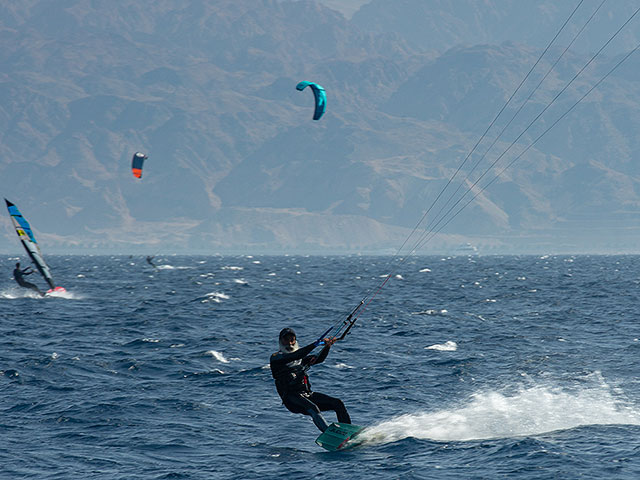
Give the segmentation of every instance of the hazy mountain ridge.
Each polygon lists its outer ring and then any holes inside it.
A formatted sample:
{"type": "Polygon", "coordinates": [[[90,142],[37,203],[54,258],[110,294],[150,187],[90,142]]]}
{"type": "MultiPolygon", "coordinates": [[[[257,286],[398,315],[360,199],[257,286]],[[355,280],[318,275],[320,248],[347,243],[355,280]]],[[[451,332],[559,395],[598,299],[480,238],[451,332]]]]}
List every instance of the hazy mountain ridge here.
{"type": "MultiPolygon", "coordinates": [[[[576,12],[558,39],[560,45],[566,46],[597,9],[599,13],[591,20],[585,34],[578,36],[572,48],[580,53],[592,53],[598,50],[602,45],[639,6],[634,0],[620,0],[603,3],[599,0],[589,0],[582,2],[523,1],[519,0],[420,0],[372,0],[360,8],[352,17],[352,22],[363,30],[382,33],[399,33],[414,48],[444,51],[459,45],[498,44],[509,42],[543,49],[558,32],[571,13],[576,12]]],[[[612,51],[618,53],[632,50],[640,40],[638,29],[629,28],[623,32],[612,45],[612,51]]]]}
{"type": "MultiPolygon", "coordinates": [[[[362,7],[351,20],[313,1],[258,1],[178,2],[128,1],[109,4],[80,0],[32,1],[0,7],[0,62],[4,74],[0,76],[0,185],[5,196],[18,204],[51,249],[85,243],[103,249],[162,248],[170,251],[251,249],[321,251],[386,250],[398,246],[436,196],[540,53],[540,48],[512,44],[457,47],[440,54],[397,32],[371,33],[361,19],[367,9],[385,6],[376,1],[362,7]],[[302,79],[317,81],[328,89],[328,110],[321,122],[311,121],[312,95],[293,88],[302,79]],[[140,149],[149,155],[142,181],[133,180],[129,167],[131,155],[140,149]]],[[[638,151],[638,59],[634,56],[444,230],[452,235],[431,242],[438,248],[470,238],[490,249],[511,236],[530,249],[550,234],[573,238],[567,226],[607,224],[608,228],[634,236],[626,227],[637,222],[640,202],[638,151]]],[[[502,152],[529,121],[590,57],[571,51],[496,146],[502,152]]],[[[513,152],[519,152],[602,75],[616,58],[602,58],[543,118],[542,125],[523,136],[513,152]]],[[[564,18],[566,8],[547,8],[541,29],[564,18]]],[[[474,26],[505,12],[488,12],[476,5],[471,13],[474,26]]],[[[457,25],[444,1],[429,14],[457,25]]],[[[5,249],[15,249],[16,241],[5,216],[5,249]]],[[[465,185],[470,186],[493,157],[489,156],[465,185]]],[[[382,19],[401,12],[390,5],[382,19]]],[[[480,147],[467,168],[485,151],[480,147]]]]}

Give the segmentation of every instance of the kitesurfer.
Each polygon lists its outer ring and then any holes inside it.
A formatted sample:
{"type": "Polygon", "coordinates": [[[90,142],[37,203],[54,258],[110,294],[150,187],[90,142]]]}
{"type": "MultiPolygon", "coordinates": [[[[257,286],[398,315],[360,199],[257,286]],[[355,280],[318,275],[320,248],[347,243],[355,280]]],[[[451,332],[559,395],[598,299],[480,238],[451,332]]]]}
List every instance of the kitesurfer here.
{"type": "Polygon", "coordinates": [[[338,422],[343,423],[352,423],[350,417],[344,404],[341,400],[322,393],[311,391],[307,370],[313,365],[323,362],[326,358],[332,344],[336,342],[336,338],[326,338],[300,348],[298,344],[294,330],[290,328],[284,328],[279,335],[279,351],[271,355],[270,364],[272,375],[275,380],[276,388],[286,408],[293,413],[297,413],[311,416],[316,426],[324,433],[328,425],[320,411],[336,411],[338,422]],[[318,355],[311,355],[312,350],[324,343],[324,347],[318,355]]]}
{"type": "Polygon", "coordinates": [[[30,289],[36,291],[40,296],[44,296],[44,295],[35,284],[28,282],[24,280],[23,275],[29,275],[35,272],[29,266],[24,269],[20,269],[20,263],[18,262],[15,267],[13,274],[14,278],[18,284],[22,287],[30,289]]]}
{"type": "Polygon", "coordinates": [[[149,263],[152,267],[157,268],[157,267],[152,261],[155,256],[155,255],[151,256],[147,256],[146,259],[147,263],[149,263]]]}

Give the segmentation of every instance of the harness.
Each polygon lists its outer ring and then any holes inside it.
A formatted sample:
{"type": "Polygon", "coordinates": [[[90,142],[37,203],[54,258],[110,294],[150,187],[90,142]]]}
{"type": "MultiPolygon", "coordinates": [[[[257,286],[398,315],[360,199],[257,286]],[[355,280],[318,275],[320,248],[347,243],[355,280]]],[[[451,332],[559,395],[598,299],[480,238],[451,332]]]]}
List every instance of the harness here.
{"type": "Polygon", "coordinates": [[[286,366],[276,371],[272,371],[272,375],[275,381],[277,391],[282,398],[290,393],[311,393],[310,383],[307,373],[306,373],[310,366],[311,365],[302,365],[301,363],[292,367],[286,366]]]}

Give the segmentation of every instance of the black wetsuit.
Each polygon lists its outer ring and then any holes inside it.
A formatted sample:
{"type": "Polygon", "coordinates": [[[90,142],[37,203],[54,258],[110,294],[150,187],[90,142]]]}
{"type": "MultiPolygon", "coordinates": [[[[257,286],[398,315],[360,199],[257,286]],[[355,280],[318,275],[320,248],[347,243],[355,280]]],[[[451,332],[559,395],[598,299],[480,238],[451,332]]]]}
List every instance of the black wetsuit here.
{"type": "Polygon", "coordinates": [[[28,282],[24,280],[23,275],[30,275],[34,271],[26,271],[30,269],[30,266],[22,270],[20,268],[16,267],[13,272],[13,276],[16,281],[21,287],[28,288],[35,291],[41,295],[44,295],[35,284],[28,282]]]}
{"type": "Polygon", "coordinates": [[[312,392],[310,386],[309,379],[306,372],[310,366],[323,362],[329,353],[330,346],[326,345],[318,356],[309,354],[315,347],[314,343],[290,353],[277,352],[271,355],[270,366],[277,390],[286,408],[293,413],[303,414],[312,416],[314,423],[323,432],[327,427],[327,423],[319,412],[332,410],[336,412],[338,422],[345,423],[351,423],[350,417],[344,404],[340,399],[317,392],[312,392]]]}

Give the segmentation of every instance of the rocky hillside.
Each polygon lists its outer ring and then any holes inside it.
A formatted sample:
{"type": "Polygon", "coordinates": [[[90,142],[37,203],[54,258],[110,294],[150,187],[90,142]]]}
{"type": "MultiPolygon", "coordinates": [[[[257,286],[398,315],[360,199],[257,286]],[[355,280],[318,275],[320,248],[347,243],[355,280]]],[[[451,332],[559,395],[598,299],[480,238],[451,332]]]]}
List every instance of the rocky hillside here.
{"type": "MultiPolygon", "coordinates": [[[[370,252],[395,251],[434,200],[542,52],[543,45],[571,11],[566,5],[542,1],[529,11],[518,9],[515,1],[474,2],[465,10],[462,2],[376,1],[365,4],[350,17],[331,8],[331,2],[262,0],[167,1],[135,0],[111,3],[82,0],[28,0],[0,5],[0,191],[20,208],[33,225],[45,251],[94,252],[370,252]],[[327,89],[328,109],[321,121],[312,121],[313,94],[294,90],[299,80],[313,80],[327,89]],[[130,175],[130,158],[136,150],[148,155],[141,181],[130,175]],[[418,34],[429,31],[440,43],[418,34]],[[514,26],[511,30],[498,29],[505,21],[514,26]]],[[[426,245],[424,252],[450,250],[469,240],[486,252],[558,250],[633,250],[640,216],[639,89],[640,53],[631,57],[602,84],[426,245]]],[[[482,155],[567,44],[561,42],[551,50],[453,182],[454,189],[463,181],[462,193],[509,147],[508,151],[478,185],[482,186],[542,133],[612,67],[635,37],[630,32],[606,50],[523,136],[519,134],[589,59],[603,33],[616,31],[608,24],[624,22],[630,2],[611,4],[604,24],[584,33],[590,47],[570,49],[489,152],[482,155]]],[[[17,240],[5,215],[0,251],[17,251],[17,240]]]]}

